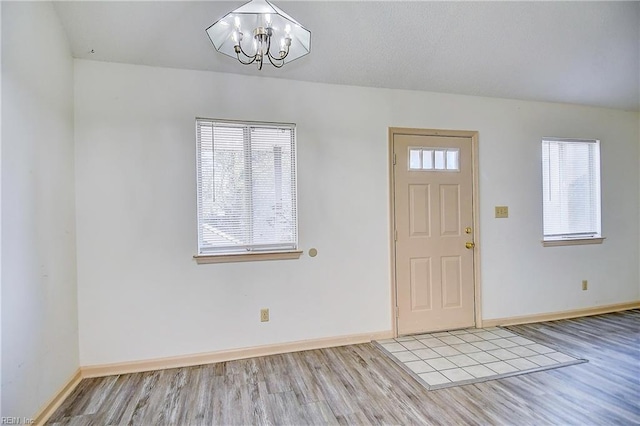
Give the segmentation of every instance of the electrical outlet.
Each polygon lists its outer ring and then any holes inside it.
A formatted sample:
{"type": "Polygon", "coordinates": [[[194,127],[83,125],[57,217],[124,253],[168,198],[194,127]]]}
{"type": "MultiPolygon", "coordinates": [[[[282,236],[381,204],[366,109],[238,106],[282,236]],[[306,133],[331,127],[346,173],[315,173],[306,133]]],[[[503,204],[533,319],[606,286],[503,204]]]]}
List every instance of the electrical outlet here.
{"type": "Polygon", "coordinates": [[[584,291],[588,290],[588,281],[586,280],[582,280],[582,290],[584,291]]]}
{"type": "Polygon", "coordinates": [[[268,308],[264,308],[260,310],[260,321],[263,322],[268,322],[269,320],[269,310],[268,308]]]}
{"type": "Polygon", "coordinates": [[[508,206],[495,206],[495,218],[508,218],[508,206]]]}

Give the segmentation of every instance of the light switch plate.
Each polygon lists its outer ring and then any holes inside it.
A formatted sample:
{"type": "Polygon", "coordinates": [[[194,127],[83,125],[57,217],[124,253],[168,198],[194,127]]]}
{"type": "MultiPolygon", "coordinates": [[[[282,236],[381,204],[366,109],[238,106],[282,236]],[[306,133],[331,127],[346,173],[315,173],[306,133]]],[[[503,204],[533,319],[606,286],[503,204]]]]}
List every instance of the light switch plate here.
{"type": "Polygon", "coordinates": [[[495,206],[495,218],[508,218],[508,206],[495,206]]]}

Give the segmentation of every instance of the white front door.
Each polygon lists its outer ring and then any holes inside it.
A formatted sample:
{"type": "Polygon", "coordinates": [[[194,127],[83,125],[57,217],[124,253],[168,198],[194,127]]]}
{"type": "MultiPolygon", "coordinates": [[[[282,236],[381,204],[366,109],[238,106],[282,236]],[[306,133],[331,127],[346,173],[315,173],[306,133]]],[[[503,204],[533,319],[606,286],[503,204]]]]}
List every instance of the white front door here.
{"type": "Polygon", "coordinates": [[[394,173],[395,270],[396,274],[397,330],[400,335],[468,327],[475,325],[473,201],[472,137],[456,137],[393,133],[394,173]]]}

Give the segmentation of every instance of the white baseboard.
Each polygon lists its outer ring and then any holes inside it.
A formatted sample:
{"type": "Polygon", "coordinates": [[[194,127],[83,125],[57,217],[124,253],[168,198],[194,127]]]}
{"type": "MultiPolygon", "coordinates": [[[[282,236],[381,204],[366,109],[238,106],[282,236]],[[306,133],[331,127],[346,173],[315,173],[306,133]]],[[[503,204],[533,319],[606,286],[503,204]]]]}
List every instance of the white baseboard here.
{"type": "Polygon", "coordinates": [[[173,368],[193,366],[248,358],[324,348],[371,342],[373,340],[392,338],[394,334],[390,331],[325,338],[252,347],[206,353],[156,359],[109,364],[85,366],[81,367],[82,378],[98,377],[173,368]]]}
{"type": "Polygon", "coordinates": [[[364,343],[380,339],[385,339],[393,337],[393,331],[389,331],[317,339],[221,351],[207,353],[129,362],[101,365],[94,365],[81,367],[37,414],[34,419],[35,425],[44,425],[55,411],[84,378],[89,378],[123,374],[206,364],[293,352],[364,343]]]}
{"type": "Polygon", "coordinates": [[[486,319],[482,321],[482,326],[485,328],[497,326],[505,326],[540,322],[574,318],[610,313],[640,308],[640,301],[636,301],[619,304],[607,305],[594,307],[550,313],[493,319],[486,319]]]}
{"type": "MultiPolygon", "coordinates": [[[[380,332],[316,339],[220,351],[200,354],[109,364],[83,366],[75,373],[54,397],[40,411],[35,418],[35,425],[43,425],[83,378],[89,378],[191,366],[286,353],[364,343],[394,337],[392,330],[380,332]]],[[[640,308],[640,301],[550,313],[482,320],[483,327],[504,326],[557,320],[602,314],[640,308]]]]}
{"type": "Polygon", "coordinates": [[[75,389],[82,379],[81,371],[79,368],[51,399],[37,414],[34,418],[34,425],[44,425],[49,418],[71,393],[75,389]]]}

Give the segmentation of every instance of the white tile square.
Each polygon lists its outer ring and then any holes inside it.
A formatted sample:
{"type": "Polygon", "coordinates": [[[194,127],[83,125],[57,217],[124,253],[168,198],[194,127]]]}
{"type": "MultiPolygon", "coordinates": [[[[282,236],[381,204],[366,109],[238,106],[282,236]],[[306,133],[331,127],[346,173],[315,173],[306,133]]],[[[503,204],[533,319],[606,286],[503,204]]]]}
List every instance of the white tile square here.
{"type": "Polygon", "coordinates": [[[410,336],[402,336],[404,337],[399,337],[395,339],[398,342],[405,342],[415,340],[414,337],[410,336]]]}
{"type": "Polygon", "coordinates": [[[490,342],[502,348],[508,348],[518,346],[518,344],[513,342],[508,339],[501,338],[499,339],[493,340],[490,342]]]}
{"type": "Polygon", "coordinates": [[[518,336],[514,337],[508,338],[508,340],[519,345],[526,345],[535,344],[535,342],[520,336],[518,336]]]}
{"type": "Polygon", "coordinates": [[[518,335],[503,329],[497,328],[496,329],[492,329],[490,330],[492,333],[504,338],[516,337],[518,335]]]}
{"type": "Polygon", "coordinates": [[[500,374],[504,374],[518,371],[519,370],[515,367],[503,361],[498,361],[500,362],[497,362],[485,364],[485,366],[491,369],[497,373],[500,374]]]}
{"type": "Polygon", "coordinates": [[[426,349],[426,346],[418,341],[414,340],[410,340],[412,341],[404,341],[400,343],[406,348],[410,350],[426,349]]]}
{"type": "Polygon", "coordinates": [[[515,359],[507,360],[506,362],[521,371],[539,368],[540,367],[536,364],[526,359],[522,358],[517,358],[515,359]]]}
{"type": "Polygon", "coordinates": [[[444,331],[446,332],[441,332],[433,333],[431,334],[435,337],[442,337],[451,335],[448,332],[444,331]]]}
{"type": "Polygon", "coordinates": [[[456,368],[456,365],[452,363],[452,362],[445,358],[436,358],[432,359],[429,359],[424,361],[436,370],[440,370],[456,368]]]}
{"type": "Polygon", "coordinates": [[[383,348],[392,353],[397,352],[404,351],[408,350],[405,347],[398,343],[389,343],[387,344],[382,344],[383,348]]]}
{"type": "Polygon", "coordinates": [[[519,346],[515,347],[509,348],[509,351],[514,353],[521,357],[525,357],[537,355],[537,353],[525,347],[521,346],[519,346]]]}
{"type": "Polygon", "coordinates": [[[460,367],[464,367],[478,364],[479,363],[475,360],[466,355],[462,354],[463,355],[459,355],[448,357],[447,359],[452,362],[456,365],[460,367]]]}
{"type": "Polygon", "coordinates": [[[462,354],[461,353],[455,349],[449,346],[443,346],[441,347],[437,347],[432,349],[439,354],[444,357],[458,355],[462,354]]]}
{"type": "Polygon", "coordinates": [[[444,337],[439,337],[439,340],[449,345],[466,343],[464,341],[459,338],[455,336],[442,336],[444,337]]]}
{"type": "Polygon", "coordinates": [[[455,382],[459,381],[466,380],[474,379],[474,376],[473,376],[461,368],[452,369],[441,371],[442,374],[447,377],[450,381],[455,382]]]}
{"type": "Polygon", "coordinates": [[[548,353],[544,355],[550,358],[551,358],[560,363],[562,363],[576,361],[576,358],[570,356],[563,353],[557,352],[551,352],[553,353],[548,353]]]}
{"type": "Polygon", "coordinates": [[[394,352],[393,354],[396,358],[402,362],[415,361],[421,360],[420,359],[420,358],[410,351],[405,351],[401,352],[394,352]]]}
{"type": "Polygon", "coordinates": [[[450,380],[438,372],[426,372],[428,373],[419,374],[419,377],[424,380],[427,384],[432,385],[437,385],[446,383],[450,383],[450,380]]]}
{"type": "Polygon", "coordinates": [[[448,332],[452,335],[459,335],[468,333],[468,330],[466,329],[459,329],[461,330],[456,330],[450,331],[448,332]]]}
{"type": "Polygon", "coordinates": [[[414,372],[418,374],[428,372],[435,371],[433,368],[423,361],[412,361],[410,362],[406,362],[405,365],[414,372]]]}
{"type": "Polygon", "coordinates": [[[413,335],[414,338],[418,340],[425,339],[434,338],[434,337],[431,333],[427,333],[425,334],[413,335]]]}
{"type": "Polygon", "coordinates": [[[476,365],[472,366],[464,367],[463,369],[477,378],[489,377],[490,376],[496,375],[496,372],[488,368],[483,365],[476,365]]]}
{"type": "Polygon", "coordinates": [[[463,343],[465,344],[454,345],[450,346],[453,348],[464,354],[482,351],[480,349],[468,343],[463,343]]]}
{"type": "Polygon", "coordinates": [[[473,333],[469,333],[467,334],[458,336],[460,339],[464,341],[469,343],[483,341],[483,339],[482,339],[475,334],[473,333]]]}
{"type": "Polygon", "coordinates": [[[559,363],[553,359],[541,354],[542,355],[538,355],[526,358],[527,360],[531,361],[540,366],[547,366],[559,363]]]}
{"type": "Polygon", "coordinates": [[[471,342],[471,344],[481,349],[486,351],[491,350],[500,349],[500,347],[488,341],[480,341],[478,342],[471,342]]]}
{"type": "Polygon", "coordinates": [[[385,339],[383,340],[377,340],[378,343],[381,344],[395,343],[396,342],[395,339],[385,339]]]}
{"type": "Polygon", "coordinates": [[[543,345],[537,343],[532,345],[527,345],[526,347],[540,354],[550,353],[551,352],[555,352],[554,350],[543,345]]]}
{"type": "Polygon", "coordinates": [[[446,345],[447,344],[443,342],[436,338],[430,338],[426,339],[420,339],[419,341],[427,347],[432,348],[438,347],[446,345]]]}
{"type": "Polygon", "coordinates": [[[497,339],[501,337],[488,331],[484,331],[476,334],[478,335],[476,336],[480,337],[485,340],[488,340],[497,339]]]}
{"type": "Polygon", "coordinates": [[[421,359],[429,359],[441,357],[441,355],[431,349],[420,349],[422,350],[417,350],[412,352],[421,359]]]}
{"type": "Polygon", "coordinates": [[[485,331],[485,329],[477,328],[469,328],[471,329],[466,329],[471,333],[480,333],[485,331]]]}
{"type": "Polygon", "coordinates": [[[512,359],[520,357],[506,349],[496,349],[498,350],[493,350],[487,351],[487,353],[501,360],[507,360],[512,359]]]}
{"type": "Polygon", "coordinates": [[[485,352],[479,352],[475,353],[471,353],[467,354],[469,357],[475,360],[480,363],[485,364],[483,363],[495,362],[499,361],[499,359],[485,352]]]}

